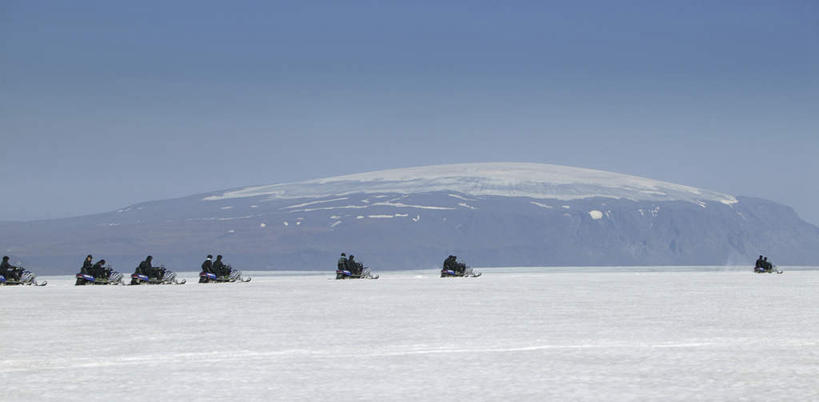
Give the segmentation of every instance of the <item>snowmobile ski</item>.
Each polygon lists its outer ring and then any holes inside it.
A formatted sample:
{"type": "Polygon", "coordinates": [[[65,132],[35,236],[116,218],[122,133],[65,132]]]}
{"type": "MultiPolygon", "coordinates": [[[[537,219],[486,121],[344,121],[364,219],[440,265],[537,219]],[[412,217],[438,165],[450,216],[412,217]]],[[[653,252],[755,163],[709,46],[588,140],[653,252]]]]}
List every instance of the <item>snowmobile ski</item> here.
{"type": "Polygon", "coordinates": [[[355,274],[348,270],[336,270],[336,280],[353,279],[379,279],[380,275],[374,273],[368,268],[364,268],[361,274],[355,274]]]}
{"type": "Polygon", "coordinates": [[[457,277],[474,278],[480,277],[483,273],[475,271],[472,268],[468,267],[462,272],[457,272],[451,269],[441,269],[441,278],[457,277]]]}

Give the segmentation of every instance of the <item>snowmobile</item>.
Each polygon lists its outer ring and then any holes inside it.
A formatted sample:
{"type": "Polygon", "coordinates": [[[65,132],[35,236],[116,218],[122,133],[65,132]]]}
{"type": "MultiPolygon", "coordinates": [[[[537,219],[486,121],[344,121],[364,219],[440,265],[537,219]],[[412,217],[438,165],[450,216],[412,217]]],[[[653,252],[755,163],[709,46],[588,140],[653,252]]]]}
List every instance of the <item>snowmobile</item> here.
{"type": "Polygon", "coordinates": [[[452,269],[445,268],[441,270],[441,278],[454,277],[479,277],[483,274],[474,270],[470,267],[466,266],[462,272],[457,271],[452,269]]]}
{"type": "Polygon", "coordinates": [[[47,281],[37,282],[36,277],[37,276],[30,271],[21,267],[18,269],[22,270],[19,281],[0,275],[0,286],[12,286],[16,285],[37,286],[43,286],[47,285],[47,281]]]}
{"type": "Polygon", "coordinates": [[[199,283],[210,283],[215,282],[219,283],[228,282],[250,282],[252,278],[248,277],[243,279],[241,271],[235,270],[229,265],[226,266],[230,273],[225,276],[221,276],[214,273],[208,272],[200,272],[199,279],[199,283]]]}
{"type": "Polygon", "coordinates": [[[336,269],[336,280],[347,279],[378,279],[379,275],[374,273],[367,267],[363,267],[360,274],[353,274],[350,270],[344,269],[336,269]]]}
{"type": "Polygon", "coordinates": [[[105,275],[99,277],[95,277],[87,273],[79,272],[81,273],[76,274],[76,279],[75,286],[88,285],[124,285],[123,279],[124,275],[121,273],[113,270],[110,266],[105,266],[105,275]]]}
{"type": "Polygon", "coordinates": [[[754,268],[754,272],[757,273],[774,273],[781,274],[784,272],[777,267],[777,266],[772,265],[771,264],[769,268],[759,267],[754,268]]]}
{"type": "Polygon", "coordinates": [[[158,269],[162,274],[161,278],[153,277],[138,273],[133,273],[131,276],[131,280],[130,285],[140,285],[144,284],[153,285],[181,285],[186,283],[186,279],[176,280],[177,273],[171,271],[160,265],[158,269]]]}

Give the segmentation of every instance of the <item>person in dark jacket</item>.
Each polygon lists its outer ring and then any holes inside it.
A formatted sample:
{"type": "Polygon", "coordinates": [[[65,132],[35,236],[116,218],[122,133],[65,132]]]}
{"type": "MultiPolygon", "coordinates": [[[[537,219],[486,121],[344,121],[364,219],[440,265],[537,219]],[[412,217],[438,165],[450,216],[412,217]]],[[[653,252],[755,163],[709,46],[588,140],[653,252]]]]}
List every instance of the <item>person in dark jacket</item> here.
{"type": "Polygon", "coordinates": [[[11,280],[20,281],[21,277],[22,271],[19,267],[12,266],[9,262],[9,257],[4,255],[0,264],[0,275],[3,275],[7,280],[11,280]]]}
{"type": "Polygon", "coordinates": [[[151,277],[153,274],[154,270],[152,266],[152,256],[148,255],[145,260],[141,262],[137,268],[137,272],[135,273],[151,277]]]}
{"type": "Polygon", "coordinates": [[[98,278],[107,278],[105,265],[106,263],[105,259],[101,259],[90,268],[90,273],[93,277],[98,278]]]}
{"type": "Polygon", "coordinates": [[[226,265],[223,263],[222,259],[222,255],[217,255],[216,259],[213,263],[212,268],[214,273],[218,276],[228,276],[230,272],[226,265]]]}
{"type": "Polygon", "coordinates": [[[91,275],[93,276],[92,272],[93,270],[93,265],[92,261],[93,259],[92,255],[88,255],[84,261],[81,270],[81,274],[87,275],[91,275]]]}
{"type": "Polygon", "coordinates": [[[347,262],[347,266],[352,275],[360,275],[359,267],[362,265],[355,261],[354,255],[351,254],[348,259],[347,262]]]}
{"type": "Polygon", "coordinates": [[[212,255],[207,255],[206,260],[202,263],[201,268],[202,268],[202,272],[207,273],[213,273],[213,268],[212,255]]]}
{"type": "Polygon", "coordinates": [[[450,270],[458,274],[465,274],[466,269],[466,265],[462,263],[457,262],[457,257],[453,255],[449,255],[444,262],[443,267],[443,271],[450,270]]]}
{"type": "Polygon", "coordinates": [[[446,270],[450,270],[455,271],[456,267],[455,265],[456,257],[452,255],[449,255],[444,261],[443,265],[443,269],[446,270]]]}
{"type": "Polygon", "coordinates": [[[767,257],[764,257],[763,260],[762,264],[763,269],[767,272],[772,271],[773,267],[773,264],[769,262],[767,257]]]}
{"type": "Polygon", "coordinates": [[[342,271],[347,270],[347,267],[348,261],[345,253],[341,253],[341,255],[337,263],[337,279],[339,279],[343,276],[342,271]]]}
{"type": "Polygon", "coordinates": [[[202,271],[200,274],[199,283],[206,283],[210,280],[205,274],[211,273],[215,273],[213,269],[212,255],[208,254],[206,260],[202,263],[201,267],[202,271]]]}

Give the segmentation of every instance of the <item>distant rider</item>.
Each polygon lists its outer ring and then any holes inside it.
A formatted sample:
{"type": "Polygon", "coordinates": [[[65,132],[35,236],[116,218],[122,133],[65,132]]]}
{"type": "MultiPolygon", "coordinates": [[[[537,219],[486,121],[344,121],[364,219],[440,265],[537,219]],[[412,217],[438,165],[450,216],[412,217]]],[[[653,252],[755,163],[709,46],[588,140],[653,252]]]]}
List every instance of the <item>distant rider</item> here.
{"type": "Polygon", "coordinates": [[[444,261],[443,266],[444,271],[448,270],[452,270],[454,273],[456,270],[456,257],[452,255],[449,255],[444,261]]]}
{"type": "Polygon", "coordinates": [[[764,257],[763,262],[763,267],[766,272],[771,272],[773,268],[773,264],[769,262],[767,257],[764,257]]]}
{"type": "Polygon", "coordinates": [[[763,270],[763,257],[761,254],[757,260],[756,259],[754,270],[757,272],[759,272],[763,270]]]}
{"type": "Polygon", "coordinates": [[[206,274],[210,273],[213,273],[213,268],[212,255],[207,255],[207,259],[203,262],[201,266],[202,272],[200,275],[199,283],[204,283],[208,281],[206,274]]]}
{"type": "Polygon", "coordinates": [[[342,271],[347,270],[348,262],[347,258],[345,253],[341,253],[341,255],[337,263],[337,279],[339,279],[343,275],[342,271]]]}
{"type": "Polygon", "coordinates": [[[466,265],[462,263],[457,262],[457,257],[453,255],[449,255],[445,260],[443,266],[444,271],[450,270],[457,274],[461,274],[461,275],[465,274],[466,269],[466,265]]]}
{"type": "Polygon", "coordinates": [[[206,260],[202,263],[201,268],[202,268],[202,272],[209,273],[213,273],[213,268],[212,255],[207,255],[206,260]]]}
{"type": "Polygon", "coordinates": [[[9,263],[9,257],[4,255],[0,264],[0,274],[11,280],[20,281],[22,273],[22,269],[14,266],[9,263]]]}
{"type": "Polygon", "coordinates": [[[213,263],[212,267],[213,271],[216,275],[222,277],[227,276],[231,273],[228,267],[223,263],[222,259],[222,255],[217,255],[216,259],[213,263]]]}
{"type": "Polygon", "coordinates": [[[455,265],[456,269],[455,269],[457,273],[462,275],[465,274],[466,270],[466,264],[462,263],[456,261],[455,265]]]}
{"type": "Polygon", "coordinates": [[[105,267],[106,261],[103,259],[101,259],[90,268],[90,273],[93,277],[98,278],[106,278],[109,276],[105,274],[108,272],[105,267]]]}
{"type": "Polygon", "coordinates": [[[145,260],[141,262],[137,268],[136,273],[150,277],[152,276],[154,269],[152,265],[152,256],[148,255],[145,260]]]}
{"type": "Polygon", "coordinates": [[[84,261],[81,270],[81,274],[85,275],[89,275],[93,276],[93,265],[92,261],[93,259],[92,255],[87,255],[87,256],[84,261]]]}
{"type": "Polygon", "coordinates": [[[353,275],[360,275],[362,270],[363,270],[363,265],[355,261],[354,255],[351,254],[347,262],[348,269],[351,273],[353,275]]]}

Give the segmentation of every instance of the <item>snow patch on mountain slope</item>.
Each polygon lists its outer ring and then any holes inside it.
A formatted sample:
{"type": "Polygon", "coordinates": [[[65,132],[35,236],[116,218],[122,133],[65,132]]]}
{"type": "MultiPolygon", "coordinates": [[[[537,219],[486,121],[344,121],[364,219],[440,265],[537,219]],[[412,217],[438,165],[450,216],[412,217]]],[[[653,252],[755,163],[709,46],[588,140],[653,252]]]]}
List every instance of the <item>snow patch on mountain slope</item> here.
{"type": "Polygon", "coordinates": [[[341,197],[343,198],[338,198],[327,200],[322,200],[302,203],[285,207],[282,209],[289,209],[300,208],[304,207],[318,204],[345,200],[349,199],[346,197],[341,197]]]}
{"type": "Polygon", "coordinates": [[[387,170],[319,179],[293,183],[256,186],[205,197],[207,201],[266,196],[275,199],[319,198],[360,193],[385,193],[408,194],[441,191],[456,192],[470,196],[498,196],[569,200],[599,197],[643,201],[683,201],[690,202],[715,201],[730,205],[737,202],[736,198],[730,195],[657,180],[597,170],[546,164],[522,163],[474,163],[430,166],[387,170]]]}
{"type": "Polygon", "coordinates": [[[552,209],[553,207],[549,205],[534,201],[529,202],[534,205],[539,207],[548,209],[552,209]]]}

